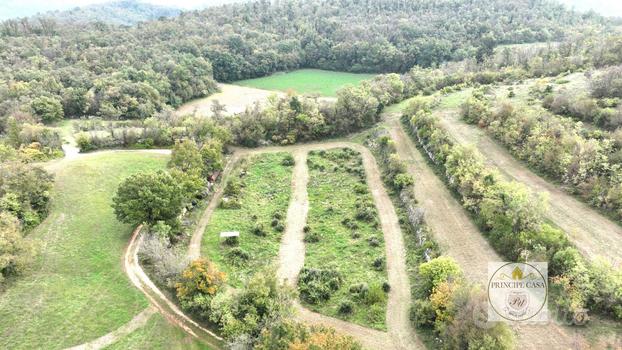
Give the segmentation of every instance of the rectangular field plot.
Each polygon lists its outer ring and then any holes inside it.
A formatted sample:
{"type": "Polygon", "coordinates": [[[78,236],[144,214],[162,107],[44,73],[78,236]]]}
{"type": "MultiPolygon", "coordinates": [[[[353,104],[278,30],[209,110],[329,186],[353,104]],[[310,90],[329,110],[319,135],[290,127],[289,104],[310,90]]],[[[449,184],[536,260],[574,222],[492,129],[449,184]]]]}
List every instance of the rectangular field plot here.
{"type": "Polygon", "coordinates": [[[308,157],[310,176],[308,190],[310,208],[305,229],[306,254],[304,267],[299,277],[298,286],[303,303],[314,311],[376,329],[386,330],[385,320],[387,293],[387,280],[384,242],[377,211],[365,180],[365,174],[360,155],[351,149],[335,149],[335,150],[311,152],[308,157]]]}
{"type": "Polygon", "coordinates": [[[309,93],[332,97],[336,96],[337,89],[338,90],[346,85],[358,85],[361,81],[373,78],[374,74],[362,74],[330,71],[314,69],[303,69],[284,73],[276,73],[270,76],[253,79],[244,80],[235,82],[234,84],[249,87],[268,90],[285,91],[294,91],[302,94],[309,93]]]}
{"type": "Polygon", "coordinates": [[[228,282],[235,287],[240,286],[243,278],[250,275],[256,270],[275,262],[278,255],[280,240],[285,227],[285,219],[290,197],[293,159],[289,153],[275,153],[258,155],[244,161],[227,182],[222,202],[213,214],[203,236],[202,255],[216,263],[220,269],[227,274],[228,282]],[[239,232],[239,237],[220,238],[222,232],[239,232]]]}

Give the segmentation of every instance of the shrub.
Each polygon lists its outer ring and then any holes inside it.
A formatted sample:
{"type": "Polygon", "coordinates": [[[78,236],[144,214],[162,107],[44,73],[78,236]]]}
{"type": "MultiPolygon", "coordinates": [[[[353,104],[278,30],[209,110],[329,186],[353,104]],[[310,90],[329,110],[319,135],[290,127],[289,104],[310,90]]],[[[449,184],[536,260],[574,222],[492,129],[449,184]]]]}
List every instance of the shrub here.
{"type": "Polygon", "coordinates": [[[389,293],[391,288],[389,283],[386,280],[382,285],[382,289],[385,293],[389,293]]]}
{"type": "Polygon", "coordinates": [[[274,228],[275,231],[278,232],[283,232],[285,230],[285,226],[281,223],[279,222],[274,228]]]}
{"type": "Polygon", "coordinates": [[[227,259],[234,265],[243,265],[251,259],[251,255],[240,247],[235,247],[231,249],[226,253],[226,255],[227,259]]]}
{"type": "Polygon", "coordinates": [[[410,312],[410,319],[416,328],[431,328],[434,326],[435,312],[431,302],[426,299],[415,299],[411,307],[410,312]]]}
{"type": "Polygon", "coordinates": [[[338,308],[338,312],[343,315],[348,315],[352,313],[354,308],[354,304],[348,299],[343,299],[340,303],[338,308]]]}
{"type": "Polygon", "coordinates": [[[380,257],[375,258],[372,264],[373,268],[378,271],[382,271],[384,269],[385,265],[385,260],[384,256],[380,256],[380,257]]]}
{"type": "Polygon", "coordinates": [[[281,165],[286,166],[291,166],[295,165],[295,160],[294,158],[290,153],[286,154],[281,162],[281,165]]]}
{"type": "Polygon", "coordinates": [[[232,236],[230,237],[226,237],[224,241],[225,244],[229,246],[237,246],[239,243],[239,237],[237,236],[232,236]]]}
{"type": "Polygon", "coordinates": [[[205,258],[200,258],[191,262],[189,266],[182,272],[179,282],[175,283],[176,295],[182,306],[185,310],[204,312],[210,307],[204,301],[205,298],[210,299],[214,297],[220,290],[224,284],[226,278],[224,273],[219,271],[214,264],[205,258]]]}
{"type": "Polygon", "coordinates": [[[304,238],[304,242],[309,243],[316,243],[320,241],[321,237],[321,236],[318,232],[314,231],[309,232],[305,233],[304,238]]]}
{"type": "Polygon", "coordinates": [[[18,219],[9,213],[0,211],[0,286],[2,281],[7,277],[20,274],[30,264],[33,259],[35,252],[33,241],[24,239],[21,229],[21,226],[18,219]]]}
{"type": "Polygon", "coordinates": [[[256,223],[252,230],[252,233],[256,235],[261,237],[265,237],[267,235],[267,231],[265,229],[263,224],[261,223],[256,223]]]}
{"type": "Polygon", "coordinates": [[[298,284],[301,299],[311,304],[318,304],[331,298],[331,295],[340,288],[343,282],[343,278],[339,272],[331,268],[321,269],[308,268],[304,267],[299,275],[298,284]]]}
{"type": "Polygon", "coordinates": [[[367,240],[370,246],[375,247],[376,247],[380,246],[381,242],[381,240],[376,236],[371,236],[373,237],[369,237],[367,240]]]}
{"type": "Polygon", "coordinates": [[[189,265],[188,259],[182,254],[176,252],[170,244],[169,239],[164,239],[160,236],[152,234],[147,234],[138,253],[142,264],[151,266],[152,275],[157,284],[164,285],[170,288],[174,288],[176,283],[178,282],[184,269],[189,265]]]}
{"type": "Polygon", "coordinates": [[[428,262],[420,264],[418,268],[418,273],[420,277],[419,282],[420,290],[424,295],[428,295],[432,292],[434,288],[438,287],[441,283],[451,281],[460,278],[462,274],[460,267],[451,257],[442,256],[437,258],[433,259],[428,262]]]}

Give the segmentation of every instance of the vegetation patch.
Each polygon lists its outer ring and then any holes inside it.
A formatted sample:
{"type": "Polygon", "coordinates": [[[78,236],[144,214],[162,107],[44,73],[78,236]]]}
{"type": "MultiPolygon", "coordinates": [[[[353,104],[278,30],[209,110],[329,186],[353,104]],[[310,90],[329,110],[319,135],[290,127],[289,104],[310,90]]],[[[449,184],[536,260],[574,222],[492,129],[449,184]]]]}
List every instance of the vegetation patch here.
{"type": "Polygon", "coordinates": [[[292,169],[289,154],[285,153],[259,155],[241,163],[239,169],[227,182],[222,202],[213,214],[203,236],[202,255],[207,257],[228,275],[228,282],[234,286],[239,286],[243,278],[251,274],[259,268],[271,263],[278,254],[282,232],[285,225],[285,218],[290,197],[292,169]],[[220,232],[239,232],[239,238],[221,239],[220,232]]]}
{"type": "Polygon", "coordinates": [[[337,90],[346,85],[358,85],[361,81],[373,78],[373,74],[361,74],[342,72],[338,72],[315,69],[303,69],[285,73],[278,73],[268,76],[260,78],[244,80],[236,82],[235,84],[243,86],[251,87],[268,90],[291,91],[302,94],[307,93],[333,97],[337,95],[337,90]]]}
{"type": "Polygon", "coordinates": [[[308,159],[310,174],[308,190],[310,206],[305,234],[306,250],[305,267],[301,273],[298,286],[302,299],[306,306],[323,314],[344,319],[364,326],[385,330],[386,294],[381,286],[387,281],[385,262],[383,235],[379,227],[378,214],[366,184],[365,174],[360,155],[351,149],[334,149],[336,150],[310,152],[308,159]]]}
{"type": "Polygon", "coordinates": [[[116,221],[111,207],[112,196],[120,182],[129,175],[144,171],[152,171],[165,168],[167,156],[153,154],[126,153],[95,155],[69,163],[56,174],[56,182],[52,194],[50,213],[47,219],[33,230],[30,236],[44,242],[33,269],[12,284],[0,298],[0,348],[21,349],[46,348],[64,348],[92,340],[125,324],[149,304],[140,291],[134,288],[122,269],[121,258],[133,227],[116,221]]]}

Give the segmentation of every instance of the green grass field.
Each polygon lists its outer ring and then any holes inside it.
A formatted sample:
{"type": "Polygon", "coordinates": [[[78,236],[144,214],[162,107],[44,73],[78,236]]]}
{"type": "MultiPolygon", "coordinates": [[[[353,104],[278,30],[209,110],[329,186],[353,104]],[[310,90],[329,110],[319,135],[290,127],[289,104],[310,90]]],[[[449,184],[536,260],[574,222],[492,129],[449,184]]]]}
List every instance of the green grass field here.
{"type": "Polygon", "coordinates": [[[17,280],[0,298],[0,349],[31,349],[35,348],[58,349],[80,344],[95,339],[125,324],[148,305],[146,298],[131,283],[122,269],[122,256],[132,230],[130,226],[117,222],[111,207],[111,198],[120,182],[130,174],[164,168],[168,157],[156,154],[117,153],[95,155],[69,163],[56,174],[50,216],[30,234],[43,243],[34,268],[17,280]]]}
{"type": "Polygon", "coordinates": [[[363,283],[378,290],[387,279],[386,270],[383,264],[378,270],[372,266],[377,258],[385,259],[383,234],[380,228],[377,212],[374,205],[371,221],[356,219],[357,212],[356,201],[373,201],[365,183],[361,157],[357,154],[345,156],[343,150],[331,150],[324,152],[310,152],[308,160],[310,175],[308,193],[310,205],[307,222],[310,229],[310,234],[319,235],[319,241],[306,244],[305,268],[326,268],[330,266],[340,272],[344,279],[341,288],[334,293],[329,300],[318,305],[305,304],[311,309],[323,314],[344,319],[357,324],[385,331],[386,295],[382,291],[382,300],[369,304],[353,295],[349,290],[352,285],[363,283]],[[347,298],[355,304],[351,315],[341,315],[338,310],[340,304],[347,298]],[[357,227],[346,227],[343,219],[350,219],[357,227]],[[371,237],[375,237],[375,244],[370,244],[371,237]]]}
{"type": "MultiPolygon", "coordinates": [[[[292,166],[281,165],[286,153],[256,155],[240,167],[247,173],[241,178],[242,188],[240,198],[241,207],[237,209],[225,209],[221,207],[217,208],[213,214],[204,234],[202,245],[202,255],[216,263],[221,270],[227,273],[229,283],[238,288],[244,279],[263,266],[272,262],[277,258],[282,234],[272,226],[273,215],[278,212],[281,216],[280,222],[284,227],[291,191],[292,166]],[[218,235],[224,231],[240,231],[239,245],[233,246],[226,244],[218,235]],[[261,236],[253,233],[253,228],[259,224],[263,225],[265,236],[261,236]],[[241,258],[239,254],[233,255],[239,249],[249,255],[247,259],[241,258]]],[[[239,177],[239,170],[232,178],[239,177]]]]}
{"type": "Polygon", "coordinates": [[[198,342],[180,329],[170,325],[162,315],[156,313],[150,319],[145,326],[138,329],[105,349],[110,350],[136,350],[138,349],[145,350],[210,350],[207,346],[198,342]]]}
{"type": "Polygon", "coordinates": [[[361,74],[329,71],[314,69],[303,69],[285,73],[278,73],[265,77],[239,81],[233,83],[238,85],[268,90],[286,91],[292,91],[300,93],[318,94],[322,96],[335,97],[338,89],[348,84],[355,85],[364,80],[373,78],[374,74],[361,74]]]}

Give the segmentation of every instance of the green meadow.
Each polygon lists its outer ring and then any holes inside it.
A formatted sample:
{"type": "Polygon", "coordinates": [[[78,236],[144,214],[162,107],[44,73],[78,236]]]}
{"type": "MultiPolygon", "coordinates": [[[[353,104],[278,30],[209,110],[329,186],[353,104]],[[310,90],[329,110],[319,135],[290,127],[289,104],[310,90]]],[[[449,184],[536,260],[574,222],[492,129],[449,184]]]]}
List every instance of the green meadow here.
{"type": "Polygon", "coordinates": [[[303,69],[284,73],[276,73],[272,75],[264,77],[239,81],[233,83],[238,85],[268,90],[285,91],[283,92],[293,91],[299,93],[317,94],[328,97],[335,97],[338,90],[348,84],[353,85],[359,84],[361,81],[373,78],[374,74],[362,74],[330,71],[314,69],[303,69]]]}

